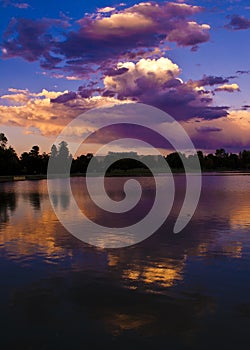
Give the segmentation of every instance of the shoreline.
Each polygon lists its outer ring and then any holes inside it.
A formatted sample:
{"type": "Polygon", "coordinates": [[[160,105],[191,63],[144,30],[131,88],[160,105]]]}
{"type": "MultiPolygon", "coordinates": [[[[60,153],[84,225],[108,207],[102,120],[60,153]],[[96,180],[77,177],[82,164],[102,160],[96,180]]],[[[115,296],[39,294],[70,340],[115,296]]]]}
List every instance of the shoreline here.
{"type": "MultiPolygon", "coordinates": [[[[36,175],[14,175],[0,176],[0,183],[10,182],[23,181],[35,181],[47,179],[47,175],[41,174],[36,175]]],[[[201,171],[202,176],[219,176],[242,175],[250,175],[250,170],[215,170],[211,171],[201,171]]],[[[153,177],[149,172],[126,172],[122,172],[115,172],[104,175],[107,177],[132,177],[130,176],[137,177],[153,177]]],[[[185,171],[175,169],[171,171],[173,175],[181,175],[185,174],[185,171]]],[[[86,173],[77,173],[70,176],[71,177],[86,177],[86,173]]],[[[59,174],[55,174],[52,178],[57,179],[63,178],[65,177],[59,174]]],[[[94,173],[89,175],[94,177],[99,175],[94,173]]],[[[167,173],[160,173],[159,171],[158,175],[163,175],[167,173]]],[[[192,175],[192,172],[188,173],[192,175]]],[[[196,175],[195,171],[193,174],[196,175]]]]}

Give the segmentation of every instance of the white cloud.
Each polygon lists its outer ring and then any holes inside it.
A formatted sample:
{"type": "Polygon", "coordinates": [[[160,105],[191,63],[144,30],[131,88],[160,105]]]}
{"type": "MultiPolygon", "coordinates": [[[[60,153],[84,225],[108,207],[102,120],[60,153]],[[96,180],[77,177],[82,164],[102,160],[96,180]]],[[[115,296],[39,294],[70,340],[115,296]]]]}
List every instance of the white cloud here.
{"type": "Polygon", "coordinates": [[[115,10],[115,7],[106,7],[102,8],[99,8],[97,11],[97,12],[102,13],[109,13],[115,10]]]}
{"type": "Polygon", "coordinates": [[[105,76],[104,81],[105,89],[113,91],[117,93],[121,93],[126,94],[126,90],[130,95],[136,94],[139,88],[140,79],[146,80],[149,85],[160,86],[167,81],[179,75],[181,71],[177,64],[174,64],[171,60],[167,58],[162,57],[159,59],[141,59],[136,63],[130,62],[118,63],[117,68],[119,69],[127,67],[128,71],[120,75],[114,76],[105,76]]]}

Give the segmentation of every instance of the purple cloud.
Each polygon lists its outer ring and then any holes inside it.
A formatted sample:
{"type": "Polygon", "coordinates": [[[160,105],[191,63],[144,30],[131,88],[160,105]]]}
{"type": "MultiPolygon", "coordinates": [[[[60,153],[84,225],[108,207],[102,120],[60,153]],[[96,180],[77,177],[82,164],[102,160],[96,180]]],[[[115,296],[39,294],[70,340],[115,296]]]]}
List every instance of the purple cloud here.
{"type": "Polygon", "coordinates": [[[150,92],[143,94],[138,101],[152,105],[161,109],[168,113],[177,120],[188,120],[192,118],[214,119],[227,116],[228,112],[227,113],[228,107],[226,106],[216,106],[218,107],[211,106],[212,102],[212,98],[201,99],[199,93],[186,87],[187,86],[183,86],[173,91],[159,91],[150,96],[150,92]]]}
{"type": "Polygon", "coordinates": [[[250,105],[243,105],[242,108],[242,110],[246,110],[250,109],[250,105]]]}
{"type": "Polygon", "coordinates": [[[54,39],[52,34],[50,33],[53,27],[61,30],[67,26],[67,22],[63,20],[49,19],[34,20],[21,18],[17,19],[13,18],[11,21],[3,36],[3,58],[17,57],[21,57],[30,62],[40,60],[41,65],[45,68],[54,68],[54,66],[63,60],[61,58],[52,56],[49,48],[56,44],[56,39],[54,39]]]}
{"type": "Polygon", "coordinates": [[[128,71],[128,68],[124,67],[119,69],[114,69],[112,68],[105,71],[104,74],[106,76],[113,76],[120,75],[128,71]]]}
{"type": "Polygon", "coordinates": [[[143,59],[134,64],[131,62],[123,65],[129,69],[125,73],[118,75],[105,77],[104,82],[105,87],[104,96],[114,96],[121,100],[127,99],[155,106],[165,111],[178,120],[187,120],[191,118],[196,118],[213,119],[227,116],[228,107],[224,106],[217,107],[213,106],[212,92],[198,88],[203,84],[202,80],[206,80],[206,84],[215,84],[223,79],[216,77],[205,77],[197,82],[190,81],[184,82],[178,77],[180,70],[178,66],[171,61],[165,58],[157,60],[147,60],[143,59]]]}
{"type": "Polygon", "coordinates": [[[141,3],[122,10],[104,14],[88,15],[72,24],[67,19],[59,20],[45,18],[38,20],[20,18],[12,20],[4,34],[2,49],[4,58],[21,57],[29,61],[39,61],[42,68],[52,70],[61,70],[77,74],[77,70],[82,70],[98,68],[102,70],[111,68],[114,61],[120,60],[130,53],[136,59],[143,53],[150,57],[155,57],[155,52],[161,42],[174,42],[179,46],[187,46],[194,47],[209,40],[209,26],[205,24],[200,24],[188,18],[204,10],[200,7],[179,3],[171,3],[167,2],[162,4],[152,3],[141,3]]]}
{"type": "MultiPolygon", "coordinates": [[[[212,106],[213,99],[206,93],[202,93],[193,89],[193,87],[176,79],[170,80],[171,84],[163,84],[158,86],[152,82],[151,85],[148,79],[142,78],[136,80],[137,87],[136,90],[129,90],[129,88],[118,93],[108,89],[104,90],[102,94],[103,97],[114,97],[120,100],[131,100],[151,105],[159,108],[168,113],[177,120],[181,121],[188,120],[192,118],[213,119],[228,116],[228,106],[212,106]]],[[[81,104],[81,100],[89,97],[93,95],[93,91],[83,88],[76,93],[67,93],[51,100],[53,102],[67,104],[68,101],[74,100],[73,107],[81,104]]]]}
{"type": "Polygon", "coordinates": [[[198,86],[211,86],[220,84],[224,84],[229,82],[229,78],[224,78],[220,76],[208,76],[204,75],[203,78],[195,82],[199,83],[198,84],[198,86]]]}
{"type": "Polygon", "coordinates": [[[236,71],[236,74],[240,74],[241,75],[246,74],[250,74],[250,70],[240,70],[236,71]]]}
{"type": "Polygon", "coordinates": [[[75,92],[69,92],[64,94],[63,94],[53,99],[51,99],[51,102],[54,103],[65,103],[72,100],[76,99],[77,95],[75,92]]]}
{"type": "Polygon", "coordinates": [[[222,131],[222,128],[215,127],[209,126],[202,126],[195,129],[198,130],[196,131],[203,133],[218,132],[222,131]]]}
{"type": "Polygon", "coordinates": [[[230,21],[226,26],[225,24],[225,28],[232,30],[242,30],[249,29],[250,27],[250,19],[235,14],[235,15],[232,16],[230,21]]]}
{"type": "Polygon", "coordinates": [[[28,3],[16,2],[9,0],[1,0],[0,3],[2,3],[4,7],[11,6],[21,9],[26,9],[30,7],[30,5],[28,3]]]}
{"type": "Polygon", "coordinates": [[[22,9],[26,9],[31,6],[27,3],[13,3],[12,5],[17,8],[22,9]]]}

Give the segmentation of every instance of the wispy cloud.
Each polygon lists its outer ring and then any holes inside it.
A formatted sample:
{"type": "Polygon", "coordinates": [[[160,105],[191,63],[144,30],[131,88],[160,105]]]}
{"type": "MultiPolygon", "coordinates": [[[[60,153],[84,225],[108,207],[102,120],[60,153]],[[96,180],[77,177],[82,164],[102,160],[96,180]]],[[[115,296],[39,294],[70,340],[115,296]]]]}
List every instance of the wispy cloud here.
{"type": "Polygon", "coordinates": [[[225,25],[225,28],[232,30],[245,30],[250,28],[250,19],[246,18],[246,17],[235,14],[236,15],[231,16],[231,19],[229,23],[225,25]]]}
{"type": "Polygon", "coordinates": [[[97,11],[97,12],[102,13],[109,13],[115,10],[117,8],[113,7],[111,7],[107,6],[109,7],[99,8],[97,11]]]}
{"type": "Polygon", "coordinates": [[[21,2],[17,2],[9,0],[1,0],[0,2],[4,7],[8,6],[12,6],[20,9],[26,9],[30,7],[31,6],[27,3],[21,2]]]}

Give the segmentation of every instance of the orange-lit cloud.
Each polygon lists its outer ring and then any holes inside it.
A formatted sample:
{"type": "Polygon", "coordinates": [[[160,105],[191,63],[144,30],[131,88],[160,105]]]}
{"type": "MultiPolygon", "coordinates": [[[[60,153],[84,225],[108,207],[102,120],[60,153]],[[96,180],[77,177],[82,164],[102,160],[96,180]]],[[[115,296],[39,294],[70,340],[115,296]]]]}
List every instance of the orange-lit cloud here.
{"type": "Polygon", "coordinates": [[[240,91],[239,85],[235,83],[231,84],[224,84],[220,86],[219,86],[214,90],[217,91],[222,91],[231,92],[240,91]]]}
{"type": "Polygon", "coordinates": [[[109,7],[99,8],[97,12],[102,13],[107,13],[111,12],[115,10],[115,7],[111,7],[107,6],[109,7]]]}
{"type": "Polygon", "coordinates": [[[69,92],[67,91],[62,92],[48,91],[44,89],[38,93],[33,93],[28,90],[19,90],[14,88],[9,90],[10,94],[1,96],[0,101],[4,102],[0,104],[1,122],[2,125],[12,125],[25,127],[28,132],[33,129],[46,136],[59,134],[66,125],[74,118],[80,114],[90,109],[102,106],[106,104],[123,103],[123,102],[111,97],[106,97],[96,96],[88,98],[70,101],[66,104],[60,103],[52,103],[51,100],[63,96],[69,92]]]}

